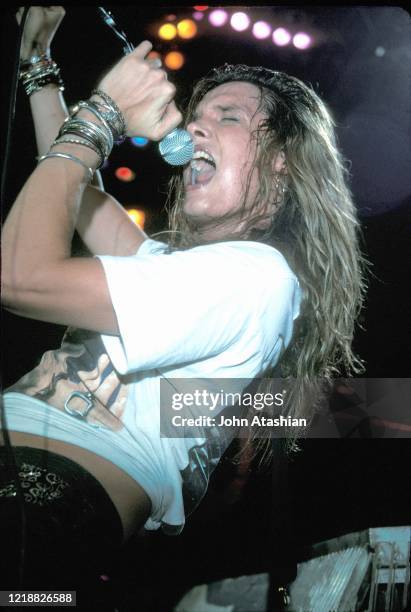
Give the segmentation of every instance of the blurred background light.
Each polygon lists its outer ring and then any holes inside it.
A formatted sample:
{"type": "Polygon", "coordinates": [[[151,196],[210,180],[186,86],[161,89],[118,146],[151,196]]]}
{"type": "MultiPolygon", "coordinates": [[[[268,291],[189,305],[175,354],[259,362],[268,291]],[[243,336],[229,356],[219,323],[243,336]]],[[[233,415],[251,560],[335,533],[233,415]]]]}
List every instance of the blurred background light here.
{"type": "Polygon", "coordinates": [[[237,12],[233,14],[231,18],[230,23],[233,29],[240,32],[244,31],[249,27],[250,23],[250,19],[246,13],[242,12],[237,12]]]}
{"type": "Polygon", "coordinates": [[[312,41],[310,36],[304,32],[298,32],[293,38],[293,43],[296,48],[301,49],[306,49],[310,47],[312,41]]]}
{"type": "Polygon", "coordinates": [[[193,20],[189,19],[183,19],[177,24],[177,28],[178,34],[181,38],[186,39],[190,39],[194,37],[197,33],[197,26],[193,20]]]}
{"type": "Polygon", "coordinates": [[[212,11],[209,15],[209,20],[212,25],[216,27],[220,27],[224,25],[227,21],[228,20],[228,16],[227,12],[221,9],[217,9],[212,11]]]}
{"type": "Polygon", "coordinates": [[[204,17],[204,13],[197,11],[195,11],[192,16],[197,21],[201,21],[204,17]]]}
{"type": "Polygon", "coordinates": [[[164,40],[171,40],[176,37],[177,33],[177,29],[173,24],[169,23],[165,24],[164,24],[159,28],[158,33],[159,37],[163,39],[164,40]]]}
{"type": "Polygon", "coordinates": [[[274,43],[279,46],[284,46],[290,43],[292,37],[290,33],[287,29],[280,27],[274,30],[272,37],[274,43]]]}
{"type": "Polygon", "coordinates": [[[263,21],[258,21],[253,25],[252,32],[254,36],[258,39],[264,39],[270,36],[272,30],[271,26],[267,23],[263,21]]]}
{"type": "Polygon", "coordinates": [[[181,68],[184,64],[185,63],[185,59],[184,55],[180,52],[176,51],[171,51],[165,56],[164,61],[164,62],[167,67],[168,68],[172,70],[177,70],[181,68]]]}
{"type": "Polygon", "coordinates": [[[193,8],[197,11],[204,11],[208,9],[209,8],[208,5],[195,5],[193,8]]]}
{"type": "Polygon", "coordinates": [[[140,209],[132,208],[130,209],[126,209],[126,211],[135,224],[144,229],[145,220],[146,216],[144,211],[140,209]]]}
{"type": "Polygon", "coordinates": [[[143,137],[132,137],[134,138],[130,138],[131,143],[135,146],[140,148],[146,146],[148,143],[148,139],[143,137]]]}
{"type": "Polygon", "coordinates": [[[134,180],[136,175],[135,174],[130,168],[126,167],[120,167],[116,169],[115,174],[116,178],[124,182],[130,182],[134,180]]]}

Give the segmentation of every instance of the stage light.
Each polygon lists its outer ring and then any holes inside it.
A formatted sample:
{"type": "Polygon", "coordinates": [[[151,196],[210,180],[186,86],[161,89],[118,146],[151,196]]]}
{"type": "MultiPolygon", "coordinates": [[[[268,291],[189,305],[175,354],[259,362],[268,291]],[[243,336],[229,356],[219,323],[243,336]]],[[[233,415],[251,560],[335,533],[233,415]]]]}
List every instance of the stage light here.
{"type": "Polygon", "coordinates": [[[171,40],[175,38],[177,34],[177,29],[173,24],[169,23],[165,24],[164,24],[159,28],[158,33],[159,37],[163,39],[164,40],[171,40]]]}
{"type": "Polygon", "coordinates": [[[193,20],[189,19],[184,19],[178,23],[177,26],[178,35],[184,39],[190,39],[194,37],[197,33],[197,26],[193,20]]]}
{"type": "Polygon", "coordinates": [[[271,32],[271,26],[267,23],[263,21],[257,21],[253,26],[252,32],[254,36],[258,39],[264,39],[270,36],[271,32]]]}
{"type": "Polygon", "coordinates": [[[227,21],[228,17],[227,12],[221,9],[216,9],[211,12],[209,16],[209,20],[212,25],[216,27],[220,27],[224,25],[227,21]]]}
{"type": "Polygon", "coordinates": [[[197,5],[193,7],[196,11],[204,11],[208,9],[209,8],[208,5],[197,5]]]}
{"type": "Polygon", "coordinates": [[[131,208],[133,209],[126,209],[127,212],[130,217],[136,225],[137,225],[142,229],[144,229],[145,219],[146,216],[144,211],[139,209],[131,208]]]}
{"type": "Polygon", "coordinates": [[[201,21],[204,17],[204,13],[197,11],[195,11],[192,15],[195,20],[197,21],[201,21]]]}
{"type": "Polygon", "coordinates": [[[141,148],[147,145],[148,143],[148,139],[143,137],[133,137],[129,139],[133,145],[141,148]]]}
{"type": "Polygon", "coordinates": [[[309,35],[303,32],[298,32],[293,38],[293,43],[296,48],[303,50],[309,48],[311,44],[311,39],[309,35]]]}
{"type": "Polygon", "coordinates": [[[246,14],[242,12],[237,12],[232,15],[230,22],[231,25],[234,30],[241,32],[245,30],[249,27],[250,23],[250,19],[247,14],[246,14]]]}
{"type": "Polygon", "coordinates": [[[135,174],[130,168],[126,167],[120,167],[116,169],[115,174],[116,178],[124,182],[130,182],[134,180],[135,178],[135,174]]]}
{"type": "Polygon", "coordinates": [[[184,65],[185,61],[184,55],[181,52],[173,51],[167,54],[164,59],[164,62],[167,67],[168,68],[172,70],[178,70],[184,65]]]}
{"type": "Polygon", "coordinates": [[[274,43],[278,46],[284,46],[289,44],[291,40],[291,35],[287,29],[280,27],[273,32],[272,38],[274,43]]]}

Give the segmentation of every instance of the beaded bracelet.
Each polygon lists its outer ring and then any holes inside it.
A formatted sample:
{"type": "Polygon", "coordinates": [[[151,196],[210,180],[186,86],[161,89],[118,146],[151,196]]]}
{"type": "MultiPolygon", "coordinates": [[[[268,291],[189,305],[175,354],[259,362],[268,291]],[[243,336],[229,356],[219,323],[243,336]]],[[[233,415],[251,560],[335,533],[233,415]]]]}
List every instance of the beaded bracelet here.
{"type": "Polygon", "coordinates": [[[74,144],[84,146],[92,150],[99,156],[99,160],[98,169],[102,167],[105,161],[105,159],[100,149],[99,149],[91,142],[81,138],[72,138],[62,137],[57,139],[52,143],[51,148],[58,144],[63,144],[67,143],[70,144],[74,144]]]}

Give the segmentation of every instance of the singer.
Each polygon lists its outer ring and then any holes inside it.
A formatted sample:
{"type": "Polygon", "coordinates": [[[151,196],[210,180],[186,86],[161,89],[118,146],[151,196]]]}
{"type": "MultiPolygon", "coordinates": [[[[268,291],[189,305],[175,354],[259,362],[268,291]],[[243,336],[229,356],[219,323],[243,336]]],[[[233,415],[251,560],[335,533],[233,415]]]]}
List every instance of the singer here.
{"type": "MultiPolygon", "coordinates": [[[[24,587],[75,587],[126,539],[143,527],[177,535],[206,492],[210,475],[234,436],[224,428],[194,429],[181,437],[160,437],[160,381],[231,379],[242,393],[246,379],[264,378],[258,391],[270,390],[269,376],[278,371],[288,385],[283,415],[310,418],[323,380],[339,372],[359,372],[363,364],[351,348],[356,319],[363,302],[365,262],[359,250],[359,224],[347,184],[344,162],[336,144],[331,114],[316,93],[296,78],[269,68],[226,65],[215,69],[196,85],[183,120],[195,144],[193,159],[174,175],[170,188],[170,229],[167,243],[149,237],[131,221],[121,205],[98,185],[98,170],[110,154],[114,142],[127,135],[159,141],[183,121],[174,101],[175,89],[160,64],[146,58],[153,45],[145,40],[111,69],[88,99],[79,102],[68,116],[63,100],[61,72],[50,56],[50,42],[65,12],[61,7],[31,7],[22,47],[21,79],[31,102],[40,161],[22,188],[3,226],[2,296],[4,307],[18,315],[68,326],[60,349],[45,352],[37,367],[4,392],[4,408],[21,487],[13,481],[6,449],[1,450],[0,506],[2,510],[2,547],[6,541],[8,572],[17,584],[21,522],[17,502],[22,494],[26,517],[24,587]],[[72,257],[70,245],[77,230],[92,256],[72,257]]],[[[250,438],[262,439],[252,430],[250,438]]]]}

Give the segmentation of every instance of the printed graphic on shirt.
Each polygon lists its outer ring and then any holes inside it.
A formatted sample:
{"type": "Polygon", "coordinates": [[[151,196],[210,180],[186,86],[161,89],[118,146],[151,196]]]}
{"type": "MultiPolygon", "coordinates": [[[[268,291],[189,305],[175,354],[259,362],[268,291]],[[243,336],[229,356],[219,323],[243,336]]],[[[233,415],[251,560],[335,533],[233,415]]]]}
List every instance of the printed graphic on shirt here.
{"type": "Polygon", "coordinates": [[[56,408],[69,413],[76,419],[76,413],[92,425],[104,426],[116,432],[123,427],[122,419],[127,399],[127,384],[115,371],[106,352],[99,333],[70,327],[65,332],[60,349],[47,351],[43,356],[38,366],[24,376],[7,391],[23,393],[45,402],[56,408]]]}

